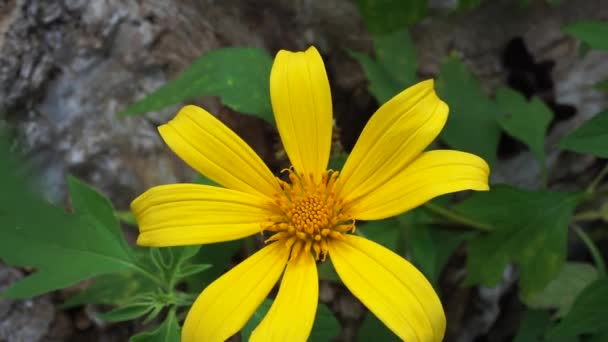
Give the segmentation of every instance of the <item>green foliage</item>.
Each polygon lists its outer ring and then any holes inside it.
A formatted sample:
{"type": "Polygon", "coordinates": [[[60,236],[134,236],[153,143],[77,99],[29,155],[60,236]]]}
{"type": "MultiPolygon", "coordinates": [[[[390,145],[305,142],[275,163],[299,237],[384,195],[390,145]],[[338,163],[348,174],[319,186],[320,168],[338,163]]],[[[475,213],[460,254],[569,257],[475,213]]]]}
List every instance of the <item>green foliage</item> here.
{"type": "MultiPolygon", "coordinates": [[[[340,327],[339,323],[331,311],[326,305],[319,303],[318,305],[317,312],[310,337],[309,338],[310,341],[330,341],[338,335],[340,331],[340,327]]],[[[269,310],[273,302],[273,299],[265,299],[241,331],[242,339],[244,341],[248,341],[254,330],[261,322],[269,310]]]]}
{"type": "Polygon", "coordinates": [[[591,48],[601,50],[608,50],[608,40],[605,38],[608,37],[608,22],[587,20],[583,20],[568,25],[563,28],[564,32],[582,41],[590,46],[591,48]]]}
{"type": "Polygon", "coordinates": [[[558,309],[556,315],[561,317],[568,313],[574,301],[581,292],[598,277],[598,273],[594,267],[588,264],[573,262],[567,262],[564,266],[556,278],[551,281],[543,290],[527,297],[522,298],[528,307],[538,309],[558,309]]]}
{"type": "Polygon", "coordinates": [[[406,1],[398,0],[358,0],[358,3],[361,15],[368,29],[373,35],[384,34],[400,29],[413,24],[425,17],[428,9],[427,4],[427,0],[410,0],[406,1]]]}
{"type": "Polygon", "coordinates": [[[458,8],[461,9],[473,9],[477,7],[481,4],[482,0],[459,0],[458,3],[458,8]]]}
{"type": "Polygon", "coordinates": [[[179,342],[180,338],[181,330],[178,324],[175,311],[174,310],[170,310],[164,322],[155,329],[151,331],[144,332],[131,337],[130,342],[179,342]]]}
{"type": "Polygon", "coordinates": [[[397,252],[398,248],[398,243],[402,230],[397,219],[393,218],[375,221],[371,221],[359,226],[357,229],[361,236],[363,236],[376,242],[393,251],[397,252]]]}
{"type": "Polygon", "coordinates": [[[370,312],[368,312],[365,317],[359,329],[357,336],[357,341],[360,342],[376,341],[389,342],[396,342],[401,340],[391,331],[379,320],[370,312]]]}
{"type": "Polygon", "coordinates": [[[589,153],[604,158],[608,158],[608,110],[595,115],[591,120],[590,120],[585,123],[575,131],[562,140],[559,145],[561,148],[581,153],[589,153]]]}
{"type": "Polygon", "coordinates": [[[553,117],[552,111],[537,96],[528,102],[522,95],[508,88],[501,88],[497,91],[496,98],[496,102],[500,110],[502,115],[498,117],[498,121],[501,126],[508,134],[529,146],[532,151],[544,165],[544,154],[545,136],[550,123],[553,117]]]}
{"type": "Polygon", "coordinates": [[[374,47],[376,56],[375,60],[364,54],[356,52],[350,52],[350,55],[358,61],[362,67],[369,81],[369,91],[379,103],[384,103],[404,89],[414,84],[416,79],[417,59],[415,48],[407,30],[399,30],[388,34],[374,36],[374,47]]]}
{"type": "Polygon", "coordinates": [[[546,191],[530,192],[506,186],[496,186],[489,192],[478,192],[457,206],[457,211],[473,219],[490,224],[494,228],[491,232],[479,235],[471,240],[468,246],[467,273],[466,283],[494,286],[499,282],[504,269],[509,262],[516,262],[520,267],[520,288],[523,297],[542,290],[562,269],[566,256],[567,229],[573,212],[579,201],[581,195],[546,191]]]}
{"type": "Polygon", "coordinates": [[[437,83],[437,90],[442,98],[450,107],[450,114],[446,125],[440,136],[443,141],[453,148],[473,153],[483,157],[490,165],[494,165],[500,133],[500,127],[497,121],[497,114],[499,110],[496,105],[484,94],[478,81],[467,69],[463,63],[456,56],[452,55],[442,65],[437,83]]]}
{"type": "Polygon", "coordinates": [[[608,334],[608,322],[605,317],[606,309],[608,306],[608,278],[603,277],[585,288],[578,298],[577,298],[568,314],[564,317],[560,323],[548,332],[547,337],[550,340],[558,336],[569,337],[585,334],[608,334]]]}
{"type": "MultiPolygon", "coordinates": [[[[4,209],[0,216],[0,257],[10,265],[35,267],[36,272],[17,283],[3,294],[15,298],[27,298],[57,289],[66,287],[93,276],[137,268],[133,257],[120,235],[118,223],[113,214],[113,209],[108,201],[80,182],[70,179],[70,189],[76,212],[71,214],[49,204],[24,189],[28,188],[24,181],[12,173],[16,169],[11,167],[0,170],[0,186],[3,190],[0,200],[0,207],[4,209]]],[[[0,155],[0,159],[6,160],[5,156],[0,155]]]]}
{"type": "Polygon", "coordinates": [[[121,305],[125,305],[138,293],[151,290],[155,287],[139,274],[132,272],[117,273],[107,274],[96,277],[92,283],[87,287],[73,296],[63,303],[62,307],[68,308],[84,304],[96,304],[121,305]]]}
{"type": "Polygon", "coordinates": [[[548,312],[539,310],[529,310],[524,314],[517,333],[512,342],[539,342],[543,341],[543,337],[547,327],[550,322],[550,315],[548,312]]]}
{"type": "Polygon", "coordinates": [[[473,235],[469,232],[461,232],[442,229],[433,224],[433,216],[421,207],[412,211],[400,216],[401,221],[405,229],[406,239],[408,246],[408,250],[412,263],[418,267],[436,288],[443,269],[454,252],[461,244],[473,235]]]}
{"type": "Polygon", "coordinates": [[[269,94],[269,78],[272,60],[268,53],[256,48],[226,48],[213,50],[198,59],[176,78],[131,106],[121,113],[122,116],[131,115],[160,110],[168,106],[203,96],[219,96],[224,104],[237,111],[257,116],[272,124],[274,123],[269,94]]]}

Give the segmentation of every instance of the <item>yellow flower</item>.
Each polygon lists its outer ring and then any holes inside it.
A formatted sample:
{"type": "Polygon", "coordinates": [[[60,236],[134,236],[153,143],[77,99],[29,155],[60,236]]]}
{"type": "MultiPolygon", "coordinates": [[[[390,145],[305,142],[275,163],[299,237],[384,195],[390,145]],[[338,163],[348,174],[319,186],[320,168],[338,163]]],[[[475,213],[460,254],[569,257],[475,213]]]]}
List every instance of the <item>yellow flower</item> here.
{"type": "Polygon", "coordinates": [[[332,105],[329,84],[322,59],[315,48],[302,52],[280,51],[275,58],[270,79],[271,100],[279,134],[293,167],[287,170],[288,181],[276,178],[255,152],[233,132],[205,110],[194,106],[186,106],[168,123],[159,127],[160,134],[172,150],[193,168],[224,187],[189,184],[164,185],[152,188],[133,201],[132,207],[141,231],[136,243],[147,246],[170,246],[204,244],[232,240],[260,233],[267,235],[266,246],[210,284],[195,301],[184,323],[182,341],[223,341],[239,331],[266,297],[282,275],[280,290],[268,313],[250,337],[252,341],[304,341],[309,337],[318,303],[318,279],[316,261],[323,261],[328,256],[345,286],[396,335],[409,342],[442,341],[447,323],[441,303],[431,285],[417,269],[398,255],[376,243],[353,234],[356,220],[377,220],[403,213],[439,195],[468,189],[487,190],[489,167],[482,159],[472,154],[448,150],[423,151],[437,136],[447,120],[448,106],[437,97],[431,80],[419,83],[405,90],[383,105],[370,119],[341,171],[326,170],[329,160],[332,130],[332,105]]]}

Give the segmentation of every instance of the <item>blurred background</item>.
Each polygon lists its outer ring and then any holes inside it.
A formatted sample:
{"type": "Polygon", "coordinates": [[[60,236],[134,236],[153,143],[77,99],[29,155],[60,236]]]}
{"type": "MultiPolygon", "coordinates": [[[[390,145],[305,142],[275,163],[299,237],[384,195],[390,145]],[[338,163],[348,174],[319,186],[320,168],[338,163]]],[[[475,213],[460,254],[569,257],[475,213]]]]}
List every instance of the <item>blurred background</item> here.
{"type": "MultiPolygon", "coordinates": [[[[608,53],[589,49],[562,28],[579,20],[608,20],[607,0],[522,1],[518,0],[445,0],[411,1],[405,17],[400,17],[388,7],[374,7],[375,1],[333,0],[262,0],[258,1],[216,0],[0,0],[0,130],[10,138],[11,145],[41,177],[41,191],[51,203],[66,202],[66,178],[69,173],[85,181],[109,197],[116,208],[127,211],[131,199],[154,185],[194,180],[196,174],[170,152],[158,135],[156,127],[172,118],[182,104],[177,104],[139,116],[119,117],[119,113],[177,76],[199,57],[218,48],[243,46],[263,49],[273,56],[279,49],[302,50],[314,44],[323,56],[330,81],[339,143],[349,152],[367,120],[380,104],[369,89],[370,79],[352,52],[375,56],[373,36],[395,28],[408,28],[416,61],[415,75],[418,80],[438,77],[447,58],[457,58],[479,83],[481,91],[491,98],[498,88],[506,86],[528,98],[537,96],[554,112],[545,142],[552,144],[608,105],[608,93],[595,85],[608,78],[608,53]]],[[[466,251],[457,249],[442,273],[440,284],[448,322],[447,341],[511,341],[517,332],[524,309],[517,296],[517,272],[507,268],[498,287],[461,287],[466,251]]],[[[0,341],[124,341],[142,327],[135,322],[108,324],[95,319],[86,305],[61,311],[59,303],[78,291],[78,286],[27,300],[0,299],[0,341]]],[[[245,139],[275,171],[285,163],[276,131],[267,121],[224,105],[219,97],[203,96],[188,101],[208,109],[245,139]]],[[[503,133],[499,137],[492,183],[506,183],[527,189],[538,188],[541,169],[526,146],[503,133]]],[[[548,183],[559,189],[581,189],[597,172],[602,163],[590,155],[576,155],[555,150],[546,154],[546,163],[552,171],[548,183]]],[[[340,285],[322,283],[320,300],[328,305],[341,323],[340,341],[356,340],[357,331],[367,310],[340,285]]],[[[12,268],[0,263],[0,291],[26,275],[28,269],[12,268]]],[[[568,247],[571,256],[584,258],[585,249],[576,243],[568,247]]],[[[127,237],[133,241],[135,229],[126,230],[127,237]]],[[[606,238],[597,242],[606,251],[606,238]]],[[[481,128],[470,126],[471,134],[481,128]]]]}

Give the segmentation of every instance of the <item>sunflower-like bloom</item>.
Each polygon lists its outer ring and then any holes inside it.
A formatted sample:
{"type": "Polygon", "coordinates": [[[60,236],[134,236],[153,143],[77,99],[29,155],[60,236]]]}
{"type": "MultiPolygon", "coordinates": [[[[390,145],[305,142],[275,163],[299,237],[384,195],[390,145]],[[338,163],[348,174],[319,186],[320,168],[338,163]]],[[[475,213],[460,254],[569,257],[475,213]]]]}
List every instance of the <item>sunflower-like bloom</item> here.
{"type": "Polygon", "coordinates": [[[205,244],[238,239],[261,233],[266,236],[266,246],[210,284],[195,301],[184,323],[182,337],[185,342],[224,341],[242,328],[282,276],[280,288],[270,310],[252,334],[251,341],[305,341],[310,335],[318,303],[318,282],[317,263],[329,259],[346,287],[397,336],[409,342],[437,342],[443,339],[446,323],[442,305],[432,286],[414,266],[395,253],[374,242],[354,234],[356,220],[377,220],[403,213],[439,195],[464,190],[488,190],[489,167],[482,159],[472,154],[449,150],[422,151],[437,137],[447,119],[448,107],[435,93],[432,80],[421,82],[405,90],[380,107],[367,124],[341,171],[327,170],[332,140],[332,105],[329,84],[323,62],[315,47],[302,52],[280,51],[275,58],[270,77],[271,101],[279,134],[292,166],[282,179],[275,177],[257,154],[238,136],[213,116],[199,107],[186,106],[168,123],[159,127],[160,134],[169,147],[190,166],[223,187],[192,184],[161,185],[150,189],[133,201],[132,206],[140,231],[137,244],[147,246],[172,246],[205,244]]]}

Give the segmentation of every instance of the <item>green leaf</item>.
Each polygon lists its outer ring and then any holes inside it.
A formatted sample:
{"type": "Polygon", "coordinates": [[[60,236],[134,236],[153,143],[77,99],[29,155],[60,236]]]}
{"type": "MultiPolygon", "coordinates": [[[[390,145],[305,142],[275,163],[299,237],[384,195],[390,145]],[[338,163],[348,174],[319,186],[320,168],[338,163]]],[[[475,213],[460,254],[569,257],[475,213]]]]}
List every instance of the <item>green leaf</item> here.
{"type": "Polygon", "coordinates": [[[357,337],[357,341],[362,342],[374,341],[391,342],[397,342],[401,340],[370,312],[368,312],[365,317],[358,332],[357,337]]]}
{"type": "Polygon", "coordinates": [[[189,290],[195,292],[202,290],[207,284],[209,284],[225,272],[230,265],[232,259],[239,249],[243,246],[244,240],[237,240],[220,243],[209,244],[202,246],[197,254],[189,260],[194,264],[209,264],[213,266],[204,272],[199,272],[185,279],[186,280],[189,290]]]}
{"type": "Polygon", "coordinates": [[[604,50],[608,50],[608,40],[605,38],[608,37],[608,23],[599,21],[583,20],[568,25],[563,28],[564,32],[588,44],[594,49],[604,50]]]}
{"type": "Polygon", "coordinates": [[[136,267],[133,258],[124,248],[125,244],[118,238],[116,228],[103,225],[107,218],[105,213],[113,211],[111,207],[104,207],[103,201],[92,200],[99,206],[88,208],[88,200],[82,200],[81,196],[86,197],[91,194],[85,190],[81,193],[77,191],[73,194],[80,210],[73,214],[69,214],[63,209],[52,206],[28,191],[28,186],[24,180],[17,175],[17,165],[9,161],[8,151],[0,147],[0,160],[3,166],[0,170],[0,237],[0,258],[10,265],[35,267],[36,272],[17,283],[7,290],[4,295],[15,298],[27,298],[72,285],[85,279],[98,275],[123,271],[136,267]]]}
{"type": "Polygon", "coordinates": [[[476,236],[468,243],[467,276],[465,282],[469,285],[480,283],[492,287],[497,285],[507,264],[513,261],[520,266],[520,281],[521,295],[525,297],[542,290],[561,270],[565,261],[568,226],[574,210],[581,196],[577,194],[543,191],[534,192],[521,190],[506,186],[494,186],[490,192],[477,192],[456,207],[456,211],[477,221],[491,225],[494,231],[476,236]]]}
{"type": "Polygon", "coordinates": [[[144,315],[154,308],[149,304],[132,304],[126,306],[120,307],[112,310],[112,311],[105,313],[99,315],[99,318],[107,322],[119,322],[131,320],[135,319],[144,315]]]}
{"type": "Polygon", "coordinates": [[[341,280],[338,275],[329,258],[327,258],[327,260],[317,265],[317,270],[319,275],[319,279],[339,283],[341,283],[341,280]]]}
{"type": "Polygon", "coordinates": [[[330,158],[329,163],[328,169],[338,171],[342,169],[348,157],[348,153],[344,152],[339,152],[334,155],[330,158]]]}
{"type": "Polygon", "coordinates": [[[544,336],[551,323],[551,316],[549,312],[537,310],[527,310],[523,316],[517,333],[512,342],[578,342],[578,339],[569,338],[569,337],[560,336],[550,340],[544,339],[544,336]]]}
{"type": "Polygon", "coordinates": [[[260,324],[262,320],[269,310],[274,300],[266,298],[254,313],[247,323],[241,331],[241,341],[248,341],[255,328],[260,324]]]}
{"type": "Polygon", "coordinates": [[[477,7],[481,4],[482,0],[459,0],[458,4],[458,8],[461,9],[473,9],[477,7]]]}
{"type": "Polygon", "coordinates": [[[83,290],[68,299],[61,307],[68,308],[85,304],[98,304],[123,305],[129,302],[135,295],[144,291],[153,290],[155,285],[138,275],[132,272],[126,272],[122,273],[117,273],[102,275],[94,279],[93,283],[83,290]]]}
{"type": "Polygon", "coordinates": [[[595,87],[596,89],[604,91],[608,91],[608,80],[604,80],[596,84],[595,87]]]}
{"type": "Polygon", "coordinates": [[[170,310],[164,322],[154,330],[141,333],[131,337],[129,342],[179,342],[180,340],[181,330],[178,324],[176,316],[174,310],[170,310]]]}
{"type": "Polygon", "coordinates": [[[478,81],[458,58],[452,54],[442,65],[436,87],[441,97],[450,107],[450,113],[445,127],[440,136],[443,141],[453,148],[473,153],[482,157],[491,165],[495,162],[500,130],[496,115],[498,111],[496,104],[490,100],[482,90],[478,81]]]}
{"type": "Polygon", "coordinates": [[[532,151],[543,165],[545,157],[544,149],[546,132],[553,117],[553,113],[538,97],[534,97],[529,103],[524,96],[510,89],[502,87],[498,89],[496,96],[496,101],[498,106],[502,112],[498,119],[498,121],[504,130],[511,136],[529,146],[532,151]]]}
{"type": "Polygon", "coordinates": [[[559,309],[556,315],[560,317],[567,314],[577,296],[590,284],[598,278],[598,272],[592,265],[584,263],[572,262],[567,262],[564,266],[556,278],[551,281],[542,291],[523,298],[524,301],[528,307],[538,309],[542,308],[549,309],[559,309]]]}
{"type": "Polygon", "coordinates": [[[602,158],[608,158],[608,111],[604,111],[594,116],[593,118],[586,122],[574,132],[567,136],[560,142],[559,146],[564,149],[582,153],[589,153],[602,158]]]}
{"type": "Polygon", "coordinates": [[[83,214],[88,214],[99,222],[114,235],[117,241],[119,242],[126,253],[131,253],[131,249],[128,245],[121,230],[120,223],[115,213],[112,203],[107,198],[92,187],[74,177],[68,176],[68,186],[71,197],[73,208],[75,212],[83,214]]]}
{"type": "Polygon", "coordinates": [[[219,96],[224,104],[237,111],[257,116],[272,124],[274,123],[269,96],[269,76],[272,63],[272,59],[266,51],[260,49],[239,47],[240,48],[225,48],[213,50],[199,58],[176,78],[151,94],[146,96],[125,110],[120,115],[125,116],[160,110],[168,106],[203,96],[219,96]]]}
{"type": "Polygon", "coordinates": [[[394,218],[387,219],[367,222],[357,227],[362,236],[374,241],[393,251],[397,251],[398,243],[400,236],[402,230],[398,221],[394,218]]]}
{"type": "Polygon", "coordinates": [[[407,30],[399,30],[389,34],[374,36],[374,42],[376,61],[364,54],[355,52],[349,52],[350,56],[357,60],[362,67],[365,73],[369,83],[369,91],[379,103],[385,103],[401,91],[415,83],[416,78],[417,60],[416,51],[407,30]]]}
{"type": "Polygon", "coordinates": [[[180,269],[177,273],[177,279],[181,279],[193,276],[194,275],[207,270],[212,267],[212,265],[206,264],[191,264],[193,265],[188,265],[181,268],[180,269]]]}
{"type": "Polygon", "coordinates": [[[341,327],[339,323],[330,309],[324,304],[318,303],[317,314],[313,325],[313,329],[310,336],[309,341],[333,341],[335,337],[339,335],[341,327]]]}
{"type": "Polygon", "coordinates": [[[604,277],[599,279],[584,289],[580,295],[575,301],[570,311],[557,326],[550,330],[546,337],[550,340],[555,337],[562,336],[569,337],[584,334],[595,334],[600,333],[605,334],[608,330],[608,322],[605,316],[608,305],[608,278],[604,277]]]}
{"type": "Polygon", "coordinates": [[[405,27],[413,24],[425,17],[427,13],[427,0],[410,0],[406,1],[398,0],[358,0],[358,3],[362,18],[368,30],[374,35],[388,33],[405,27]]]}
{"type": "Polygon", "coordinates": [[[431,225],[406,225],[407,240],[412,263],[418,267],[437,289],[439,280],[445,266],[454,252],[463,242],[471,237],[471,233],[453,231],[440,229],[431,225]]]}
{"type": "Polygon", "coordinates": [[[522,319],[517,333],[512,342],[539,342],[543,341],[543,337],[552,317],[549,312],[537,310],[526,311],[522,319]]]}
{"type": "Polygon", "coordinates": [[[205,185],[220,186],[220,185],[206,177],[200,174],[197,174],[194,179],[193,182],[199,184],[205,185]]]}
{"type": "MultiPolygon", "coordinates": [[[[311,334],[309,338],[310,341],[330,341],[338,335],[340,331],[340,326],[336,318],[326,305],[320,303],[318,306],[316,315],[311,334]]],[[[257,327],[269,310],[273,302],[271,299],[266,299],[258,308],[244,327],[241,332],[243,341],[248,341],[254,329],[257,327]]]]}

